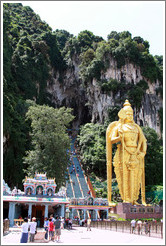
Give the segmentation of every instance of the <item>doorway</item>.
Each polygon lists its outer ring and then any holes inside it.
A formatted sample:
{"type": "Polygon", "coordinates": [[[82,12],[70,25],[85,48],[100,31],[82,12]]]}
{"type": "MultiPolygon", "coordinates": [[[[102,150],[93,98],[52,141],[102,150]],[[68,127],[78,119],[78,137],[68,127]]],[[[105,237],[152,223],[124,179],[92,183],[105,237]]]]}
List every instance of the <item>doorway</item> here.
{"type": "Polygon", "coordinates": [[[44,225],[44,220],[45,206],[37,205],[33,205],[32,208],[32,218],[35,217],[36,217],[37,227],[43,227],[44,225]]]}

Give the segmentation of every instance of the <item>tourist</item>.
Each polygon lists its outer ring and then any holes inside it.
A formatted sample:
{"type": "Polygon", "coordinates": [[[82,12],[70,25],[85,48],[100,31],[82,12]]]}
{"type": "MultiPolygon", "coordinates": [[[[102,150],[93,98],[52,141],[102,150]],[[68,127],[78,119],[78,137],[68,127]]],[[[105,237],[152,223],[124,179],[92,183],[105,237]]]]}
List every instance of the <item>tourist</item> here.
{"type": "Polygon", "coordinates": [[[144,226],[145,234],[148,234],[149,230],[149,225],[146,219],[143,224],[144,226]]]}
{"type": "Polygon", "coordinates": [[[36,233],[37,233],[37,226],[36,219],[34,216],[32,219],[32,222],[29,222],[30,232],[30,240],[28,241],[33,242],[34,242],[34,238],[36,233]]]}
{"type": "Polygon", "coordinates": [[[72,229],[72,219],[69,219],[69,229],[72,229]]]}
{"type": "Polygon", "coordinates": [[[66,218],[65,223],[66,221],[66,228],[68,228],[69,224],[68,225],[69,219],[70,218],[66,218]]]}
{"type": "Polygon", "coordinates": [[[135,233],[136,220],[134,218],[131,222],[131,232],[134,233],[135,233]]]}
{"type": "Polygon", "coordinates": [[[46,241],[48,238],[48,229],[49,221],[47,217],[45,217],[44,226],[45,232],[46,230],[45,236],[46,241]]]}
{"type": "Polygon", "coordinates": [[[22,232],[21,236],[20,243],[27,243],[28,239],[28,227],[29,229],[28,219],[26,218],[24,218],[24,221],[22,225],[21,226],[22,232]]]}
{"type": "Polygon", "coordinates": [[[49,218],[48,228],[49,234],[49,239],[53,241],[54,239],[54,224],[52,220],[52,218],[49,218]]]}
{"type": "Polygon", "coordinates": [[[51,214],[50,217],[52,220],[53,223],[55,221],[55,217],[54,219],[53,214],[51,214]]]}
{"type": "Polygon", "coordinates": [[[55,238],[56,242],[59,242],[61,233],[61,220],[60,220],[58,215],[57,214],[56,219],[54,223],[55,229],[55,238]]]}
{"type": "Polygon", "coordinates": [[[139,235],[141,233],[142,235],[142,222],[143,221],[139,220],[137,221],[138,233],[139,235]]]}
{"type": "Polygon", "coordinates": [[[61,224],[61,229],[64,229],[64,216],[63,218],[61,217],[60,216],[61,224]]]}
{"type": "Polygon", "coordinates": [[[91,232],[91,221],[90,216],[87,220],[87,231],[90,230],[91,232]]]}

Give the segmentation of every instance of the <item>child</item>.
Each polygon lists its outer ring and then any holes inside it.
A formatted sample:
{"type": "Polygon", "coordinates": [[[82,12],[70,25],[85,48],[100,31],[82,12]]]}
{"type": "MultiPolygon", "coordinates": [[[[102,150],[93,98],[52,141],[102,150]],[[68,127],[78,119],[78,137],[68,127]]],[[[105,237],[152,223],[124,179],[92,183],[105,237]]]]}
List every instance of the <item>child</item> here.
{"type": "Polygon", "coordinates": [[[49,232],[49,237],[53,242],[54,238],[54,224],[52,220],[52,218],[49,218],[48,230],[49,232]]]}

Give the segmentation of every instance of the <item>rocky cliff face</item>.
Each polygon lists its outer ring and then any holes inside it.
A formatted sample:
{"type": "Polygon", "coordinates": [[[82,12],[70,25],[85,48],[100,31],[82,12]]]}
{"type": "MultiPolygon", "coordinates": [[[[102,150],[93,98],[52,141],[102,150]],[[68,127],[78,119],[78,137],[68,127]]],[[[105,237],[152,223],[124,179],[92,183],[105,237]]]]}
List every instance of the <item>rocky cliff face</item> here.
{"type": "MultiPolygon", "coordinates": [[[[70,107],[74,108],[74,113],[76,117],[73,127],[78,127],[82,124],[89,122],[98,122],[103,123],[108,115],[108,107],[118,106],[122,107],[122,101],[120,104],[121,96],[122,96],[119,91],[115,96],[112,92],[108,93],[103,93],[100,86],[95,78],[84,87],[81,78],[80,80],[79,71],[79,58],[73,60],[71,68],[67,69],[63,76],[63,82],[60,82],[60,77],[57,72],[53,79],[53,83],[48,82],[47,89],[51,96],[51,100],[55,107],[64,106],[70,107]]],[[[137,111],[134,107],[135,122],[142,126],[148,126],[156,130],[160,135],[160,123],[158,111],[162,106],[162,98],[156,94],[156,90],[159,86],[158,80],[152,83],[141,75],[140,67],[130,63],[128,63],[118,70],[116,62],[114,59],[110,58],[109,66],[106,72],[101,73],[101,79],[115,79],[119,81],[126,81],[126,83],[131,83],[136,85],[140,80],[144,80],[148,83],[149,89],[147,89],[142,99],[141,106],[137,111]]]]}

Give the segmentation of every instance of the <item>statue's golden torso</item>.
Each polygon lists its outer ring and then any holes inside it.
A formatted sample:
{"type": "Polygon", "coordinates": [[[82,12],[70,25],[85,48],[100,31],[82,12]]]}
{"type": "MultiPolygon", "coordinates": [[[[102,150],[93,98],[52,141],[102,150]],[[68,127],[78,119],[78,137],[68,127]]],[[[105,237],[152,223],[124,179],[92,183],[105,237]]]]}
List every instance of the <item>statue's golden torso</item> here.
{"type": "Polygon", "coordinates": [[[139,132],[137,127],[132,123],[127,123],[128,124],[124,124],[122,127],[123,132],[124,136],[124,140],[125,144],[127,147],[131,147],[131,151],[134,146],[136,148],[137,147],[138,137],[139,132]]]}

